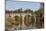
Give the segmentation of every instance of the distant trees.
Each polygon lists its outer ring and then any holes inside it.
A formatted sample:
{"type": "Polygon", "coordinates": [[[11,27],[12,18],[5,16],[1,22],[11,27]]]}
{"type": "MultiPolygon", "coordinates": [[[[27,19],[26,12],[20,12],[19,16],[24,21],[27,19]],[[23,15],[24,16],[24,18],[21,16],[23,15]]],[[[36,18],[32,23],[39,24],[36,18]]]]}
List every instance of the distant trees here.
{"type": "Polygon", "coordinates": [[[35,11],[35,14],[39,16],[40,16],[41,13],[43,16],[44,12],[44,8],[40,8],[39,10],[35,11]]]}
{"type": "Polygon", "coordinates": [[[30,9],[25,9],[24,12],[22,8],[18,9],[17,9],[13,11],[7,10],[4,12],[9,13],[28,13],[26,12],[31,13],[32,13],[34,12],[30,9]]]}
{"type": "Polygon", "coordinates": [[[30,9],[26,9],[25,11],[24,9],[24,13],[28,13],[26,12],[31,13],[32,13],[34,12],[30,9]]]}

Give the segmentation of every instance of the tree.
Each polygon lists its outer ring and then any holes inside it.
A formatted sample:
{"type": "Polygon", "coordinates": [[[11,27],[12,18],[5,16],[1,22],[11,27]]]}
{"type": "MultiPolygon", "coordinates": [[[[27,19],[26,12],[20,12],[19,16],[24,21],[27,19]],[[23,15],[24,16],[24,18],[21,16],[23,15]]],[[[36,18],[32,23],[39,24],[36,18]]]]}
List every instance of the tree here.
{"type": "Polygon", "coordinates": [[[36,16],[36,23],[38,25],[37,27],[41,28],[42,27],[42,23],[44,23],[44,20],[43,20],[44,18],[42,19],[42,16],[44,15],[44,8],[40,8],[40,9],[38,9],[37,11],[35,11],[35,13],[37,16],[36,16]],[[43,20],[43,21],[42,20],[43,20]],[[38,24],[39,24],[39,25],[38,24]]]}

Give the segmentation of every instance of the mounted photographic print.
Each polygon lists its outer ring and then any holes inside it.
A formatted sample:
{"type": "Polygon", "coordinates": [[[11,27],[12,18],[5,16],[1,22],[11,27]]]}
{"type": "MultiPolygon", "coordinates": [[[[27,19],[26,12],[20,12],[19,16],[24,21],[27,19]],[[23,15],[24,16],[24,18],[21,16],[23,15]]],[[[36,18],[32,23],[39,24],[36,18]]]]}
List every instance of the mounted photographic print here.
{"type": "Polygon", "coordinates": [[[44,29],[44,2],[30,2],[26,1],[28,2],[24,1],[18,1],[6,0],[6,4],[5,7],[6,5],[5,12],[5,31],[10,31],[23,30],[36,29],[44,29]]]}

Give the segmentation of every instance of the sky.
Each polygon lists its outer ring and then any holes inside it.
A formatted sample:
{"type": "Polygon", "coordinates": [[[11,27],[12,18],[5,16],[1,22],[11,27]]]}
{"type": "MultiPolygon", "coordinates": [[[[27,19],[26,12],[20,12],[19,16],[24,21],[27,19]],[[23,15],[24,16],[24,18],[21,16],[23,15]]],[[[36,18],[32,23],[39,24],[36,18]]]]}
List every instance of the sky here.
{"type": "Polygon", "coordinates": [[[24,9],[23,10],[28,8],[29,9],[33,10],[34,11],[38,10],[40,7],[40,3],[34,2],[23,2],[11,1],[7,0],[6,3],[6,10],[15,10],[20,8],[24,9]]]}

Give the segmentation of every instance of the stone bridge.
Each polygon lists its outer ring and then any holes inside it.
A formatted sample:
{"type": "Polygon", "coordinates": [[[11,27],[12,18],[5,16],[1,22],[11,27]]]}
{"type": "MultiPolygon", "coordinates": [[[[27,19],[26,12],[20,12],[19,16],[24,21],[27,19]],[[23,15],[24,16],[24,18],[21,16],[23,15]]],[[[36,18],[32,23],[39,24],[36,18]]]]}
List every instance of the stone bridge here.
{"type": "MultiPolygon", "coordinates": [[[[31,16],[29,19],[33,16],[34,20],[33,26],[34,24],[35,26],[36,20],[35,14],[29,13],[6,13],[6,17],[7,19],[10,15],[13,19],[15,16],[21,17],[19,16],[22,16],[21,20],[22,18],[22,27],[26,27],[25,22],[27,19],[28,22],[28,17],[27,15],[31,16]],[[25,19],[26,15],[27,16],[26,20],[25,19]]],[[[32,24],[30,24],[28,25],[32,27],[32,24]]],[[[31,20],[29,20],[29,21],[33,21],[31,20]]],[[[27,21],[26,23],[28,23],[27,21]]]]}

